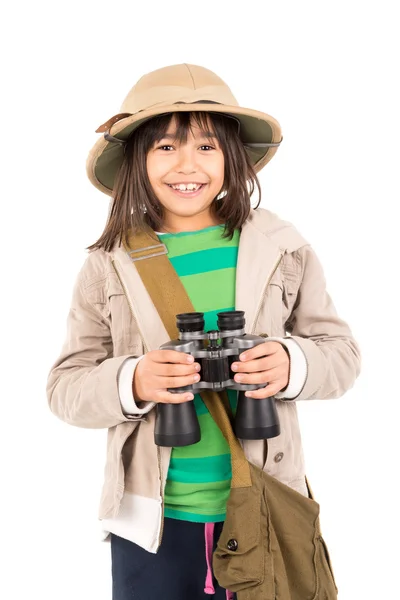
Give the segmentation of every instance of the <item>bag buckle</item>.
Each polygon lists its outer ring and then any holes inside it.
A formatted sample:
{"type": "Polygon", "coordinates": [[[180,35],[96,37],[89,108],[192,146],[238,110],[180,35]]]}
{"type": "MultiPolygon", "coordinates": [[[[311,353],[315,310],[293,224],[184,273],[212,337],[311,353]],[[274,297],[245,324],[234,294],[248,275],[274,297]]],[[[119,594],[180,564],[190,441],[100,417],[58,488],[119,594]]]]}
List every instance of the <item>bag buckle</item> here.
{"type": "Polygon", "coordinates": [[[127,251],[128,257],[129,255],[133,263],[134,262],[141,260],[158,256],[168,254],[167,246],[163,243],[154,245],[129,251],[127,251]],[[139,256],[135,257],[131,256],[135,254],[140,254],[146,251],[151,251],[150,253],[144,256],[139,256]],[[159,252],[155,250],[162,248],[159,252]]]}

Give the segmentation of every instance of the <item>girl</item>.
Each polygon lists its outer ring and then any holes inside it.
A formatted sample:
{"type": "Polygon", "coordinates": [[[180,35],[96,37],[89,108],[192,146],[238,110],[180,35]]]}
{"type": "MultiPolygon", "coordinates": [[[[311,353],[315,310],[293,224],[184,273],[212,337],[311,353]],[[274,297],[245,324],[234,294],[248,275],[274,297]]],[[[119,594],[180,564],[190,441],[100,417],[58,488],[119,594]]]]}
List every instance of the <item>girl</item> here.
{"type": "MultiPolygon", "coordinates": [[[[142,77],[127,95],[121,112],[96,130],[105,134],[88,154],[87,173],[94,186],[112,196],[109,218],[101,237],[94,243],[76,281],[68,323],[68,333],[61,354],[50,371],[47,390],[51,410],[61,419],[77,427],[108,428],[108,451],[100,513],[104,539],[111,540],[113,599],[201,600],[212,594],[217,599],[235,597],[217,584],[211,568],[211,556],[224,521],[231,476],[230,448],[198,394],[193,398],[202,436],[197,444],[175,448],[158,447],[154,444],[155,404],[193,401],[191,393],[172,393],[166,390],[188,386],[201,378],[200,365],[188,354],[159,348],[169,337],[134,263],[166,252],[197,311],[204,312],[206,330],[216,329],[218,311],[244,310],[247,331],[268,337],[268,341],[241,354],[232,368],[236,382],[267,385],[246,395],[255,398],[275,397],[282,433],[268,440],[241,441],[248,460],[300,493],[308,497],[296,401],[340,397],[353,385],[360,369],[359,349],[347,324],[339,318],[326,289],[322,267],[312,248],[294,227],[266,209],[251,208],[250,198],[255,188],[260,189],[256,173],[273,157],[282,139],[279,123],[267,114],[240,107],[228,87],[217,75],[199,66],[181,64],[160,69],[142,77]],[[155,242],[141,257],[126,250],[129,236],[141,231],[152,232],[155,242]]],[[[235,409],[236,393],[229,390],[230,405],[235,409]]]]}

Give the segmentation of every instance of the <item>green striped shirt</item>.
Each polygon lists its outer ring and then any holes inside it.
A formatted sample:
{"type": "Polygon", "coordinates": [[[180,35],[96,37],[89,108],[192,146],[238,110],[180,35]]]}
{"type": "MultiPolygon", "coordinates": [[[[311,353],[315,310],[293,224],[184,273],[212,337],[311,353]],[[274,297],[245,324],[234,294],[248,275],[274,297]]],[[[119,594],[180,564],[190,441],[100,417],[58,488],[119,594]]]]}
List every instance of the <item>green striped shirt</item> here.
{"type": "MultiPolygon", "coordinates": [[[[231,463],[229,446],[199,395],[195,394],[194,402],[201,431],[201,439],[197,444],[172,449],[171,460],[165,490],[165,516],[188,521],[201,522],[217,522],[225,519],[226,505],[230,490],[231,476],[231,463]]],[[[160,239],[164,242],[168,250],[168,256],[183,284],[196,312],[204,312],[205,331],[217,329],[217,312],[235,310],[236,269],[240,231],[236,230],[232,240],[222,237],[224,226],[213,226],[199,231],[160,235],[160,239]]],[[[232,408],[236,408],[237,392],[228,390],[228,394],[232,408]]]]}

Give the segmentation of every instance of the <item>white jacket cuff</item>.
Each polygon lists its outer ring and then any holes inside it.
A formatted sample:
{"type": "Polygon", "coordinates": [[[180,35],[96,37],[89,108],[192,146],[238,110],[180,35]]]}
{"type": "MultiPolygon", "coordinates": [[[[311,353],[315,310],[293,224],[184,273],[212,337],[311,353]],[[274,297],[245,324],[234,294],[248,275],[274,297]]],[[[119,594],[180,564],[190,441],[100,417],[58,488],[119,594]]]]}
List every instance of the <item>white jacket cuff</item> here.
{"type": "Polygon", "coordinates": [[[273,337],[268,337],[265,341],[275,341],[280,343],[286,347],[289,353],[290,363],[289,382],[287,387],[285,390],[275,394],[275,398],[280,399],[286,399],[291,400],[296,398],[301,392],[304,387],[307,377],[307,363],[305,355],[302,349],[295,341],[290,339],[290,337],[285,338],[273,337]]]}
{"type": "Polygon", "coordinates": [[[141,407],[137,406],[133,395],[132,384],[135,370],[138,363],[145,355],[128,358],[122,365],[120,369],[118,381],[118,387],[119,397],[122,409],[125,415],[129,417],[130,416],[143,415],[149,412],[154,407],[155,403],[153,402],[141,402],[141,407]]]}

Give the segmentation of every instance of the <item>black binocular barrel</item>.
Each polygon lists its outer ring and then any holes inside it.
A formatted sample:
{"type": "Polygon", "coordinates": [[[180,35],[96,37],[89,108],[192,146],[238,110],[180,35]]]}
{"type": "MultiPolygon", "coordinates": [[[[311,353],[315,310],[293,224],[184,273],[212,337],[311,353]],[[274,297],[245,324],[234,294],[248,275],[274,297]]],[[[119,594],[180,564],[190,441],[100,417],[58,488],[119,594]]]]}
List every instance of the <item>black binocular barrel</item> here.
{"type": "Polygon", "coordinates": [[[245,392],[240,391],[238,397],[238,402],[234,425],[235,434],[238,438],[246,440],[256,440],[273,438],[280,434],[280,424],[276,406],[276,401],[274,397],[270,397],[262,399],[250,398],[245,396],[245,392]]]}
{"type": "MultiPolygon", "coordinates": [[[[181,404],[158,404],[155,428],[155,442],[157,446],[174,447],[187,446],[197,443],[201,438],[200,428],[193,401],[189,401],[181,404]]],[[[174,391],[176,393],[185,391],[175,388],[174,391]]]]}
{"type": "MultiPolygon", "coordinates": [[[[160,446],[175,447],[191,445],[197,443],[201,438],[200,428],[193,400],[179,404],[159,404],[157,407],[157,413],[155,427],[155,443],[160,446]]],[[[176,315],[176,321],[177,327],[180,332],[195,332],[204,330],[204,313],[184,313],[176,315]]],[[[167,391],[174,393],[180,393],[188,391],[184,389],[172,388],[167,391]]]]}

